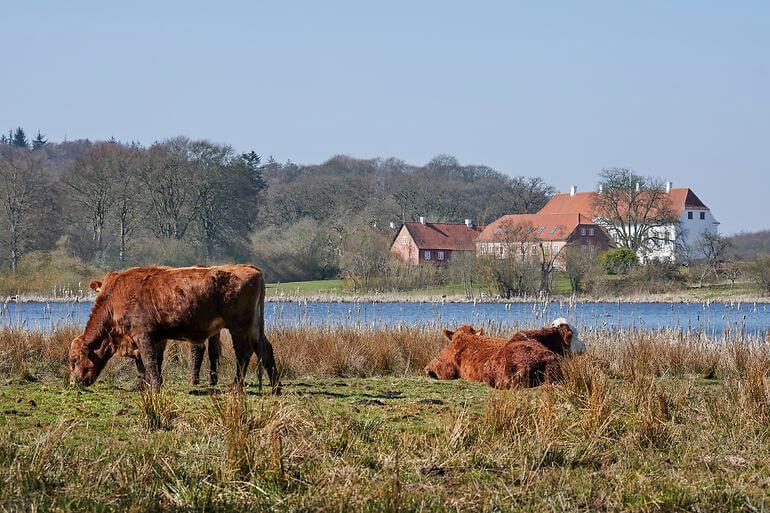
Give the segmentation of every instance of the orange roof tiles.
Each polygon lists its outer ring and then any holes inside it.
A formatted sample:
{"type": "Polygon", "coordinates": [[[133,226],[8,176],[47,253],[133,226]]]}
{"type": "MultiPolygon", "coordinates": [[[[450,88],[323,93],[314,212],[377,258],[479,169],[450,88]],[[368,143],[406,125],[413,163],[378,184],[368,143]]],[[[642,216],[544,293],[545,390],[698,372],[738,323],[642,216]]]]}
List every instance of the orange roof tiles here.
{"type": "MultiPolygon", "coordinates": [[[[573,196],[568,193],[562,193],[554,195],[539,213],[544,214],[571,213],[580,213],[593,219],[597,217],[593,204],[597,192],[584,192],[577,193],[573,196]]],[[[708,208],[695,194],[690,188],[673,188],[669,194],[671,199],[671,205],[675,213],[680,216],[685,209],[702,210],[708,210],[708,208]]]]}
{"type": "Polygon", "coordinates": [[[542,213],[532,214],[523,214],[507,215],[500,218],[486,227],[477,237],[476,241],[498,241],[507,238],[519,239],[519,227],[525,231],[519,240],[566,241],[578,226],[582,224],[594,225],[593,221],[585,215],[579,213],[547,214],[542,213]]]}

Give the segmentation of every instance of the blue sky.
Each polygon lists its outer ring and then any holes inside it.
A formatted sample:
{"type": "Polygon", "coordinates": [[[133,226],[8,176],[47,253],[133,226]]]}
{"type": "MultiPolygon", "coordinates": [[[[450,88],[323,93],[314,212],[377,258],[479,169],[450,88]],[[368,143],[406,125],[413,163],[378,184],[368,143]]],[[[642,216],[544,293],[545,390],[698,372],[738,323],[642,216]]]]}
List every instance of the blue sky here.
{"type": "Polygon", "coordinates": [[[33,133],[40,129],[52,140],[83,138],[152,141],[180,134],[231,144],[237,148],[302,163],[318,162],[340,152],[359,157],[395,156],[419,165],[439,153],[451,153],[464,163],[482,163],[508,174],[541,176],[560,190],[593,188],[599,168],[628,165],[641,174],[670,179],[678,186],[690,186],[711,207],[726,233],[770,227],[770,2],[649,1],[629,2],[366,2],[362,1],[286,2],[109,2],[37,0],[29,6],[17,1],[0,8],[6,53],[2,68],[0,122],[8,128],[20,124],[33,133]]]}

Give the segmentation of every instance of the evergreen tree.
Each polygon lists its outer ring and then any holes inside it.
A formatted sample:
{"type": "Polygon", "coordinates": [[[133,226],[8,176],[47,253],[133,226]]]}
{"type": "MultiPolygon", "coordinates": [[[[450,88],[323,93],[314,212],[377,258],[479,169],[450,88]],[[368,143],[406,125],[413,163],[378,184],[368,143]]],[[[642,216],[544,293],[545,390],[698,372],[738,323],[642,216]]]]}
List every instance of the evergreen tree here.
{"type": "Polygon", "coordinates": [[[33,140],[32,142],[32,146],[33,150],[37,150],[46,144],[47,144],[47,140],[43,134],[42,135],[40,131],[39,130],[36,136],[33,140]]]}
{"type": "Polygon", "coordinates": [[[266,183],[262,175],[262,170],[260,166],[261,158],[257,153],[252,150],[250,152],[241,154],[240,158],[251,172],[255,187],[260,191],[266,187],[266,183]]]}
{"type": "Polygon", "coordinates": [[[17,147],[24,148],[28,148],[29,144],[24,131],[21,127],[17,127],[17,128],[13,134],[12,139],[12,145],[17,147]]]}

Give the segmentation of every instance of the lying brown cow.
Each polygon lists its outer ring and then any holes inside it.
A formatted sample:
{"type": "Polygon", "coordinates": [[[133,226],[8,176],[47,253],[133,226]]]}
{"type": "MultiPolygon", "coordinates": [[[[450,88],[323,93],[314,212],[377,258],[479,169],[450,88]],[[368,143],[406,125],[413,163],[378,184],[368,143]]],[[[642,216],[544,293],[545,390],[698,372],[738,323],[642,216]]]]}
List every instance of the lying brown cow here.
{"type": "Polygon", "coordinates": [[[461,326],[454,332],[445,329],[443,334],[451,342],[442,349],[438,357],[429,363],[424,370],[427,375],[436,379],[461,379],[473,381],[485,381],[484,366],[508,341],[504,339],[485,337],[483,328],[476,331],[470,324],[461,326]]]}
{"type": "Polygon", "coordinates": [[[70,348],[70,381],[88,385],[92,384],[113,354],[118,353],[135,358],[140,374],[144,369],[148,383],[157,389],[162,384],[161,367],[166,341],[170,339],[185,340],[199,346],[225,328],[230,331],[237,360],[236,383],[242,383],[251,353],[255,352],[267,370],[274,391],[280,391],[272,347],[265,334],[264,325],[265,283],[260,269],[247,265],[225,265],[210,267],[169,268],[165,267],[134,268],[121,272],[108,274],[104,280],[83,334],[74,339],[70,348]]]}
{"type": "Polygon", "coordinates": [[[558,319],[548,328],[518,332],[509,340],[491,338],[483,336],[483,330],[475,331],[471,325],[463,325],[454,332],[444,330],[444,335],[451,341],[425,369],[426,375],[439,379],[462,379],[485,382],[497,388],[509,388],[513,386],[534,386],[546,381],[556,380],[560,375],[560,357],[568,358],[571,353],[580,353],[585,351],[585,346],[577,336],[576,330],[563,319],[558,319]]]}

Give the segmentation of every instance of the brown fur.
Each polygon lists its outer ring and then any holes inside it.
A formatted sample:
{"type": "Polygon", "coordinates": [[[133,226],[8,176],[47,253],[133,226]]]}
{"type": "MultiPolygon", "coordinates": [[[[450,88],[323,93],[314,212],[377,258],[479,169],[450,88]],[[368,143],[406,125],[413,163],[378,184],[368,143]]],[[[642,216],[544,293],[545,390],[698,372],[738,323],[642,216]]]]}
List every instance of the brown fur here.
{"type": "Polygon", "coordinates": [[[490,359],[508,340],[485,337],[483,329],[477,331],[470,325],[462,325],[455,331],[444,330],[444,335],[451,343],[444,347],[437,358],[430,362],[424,369],[426,374],[437,379],[461,379],[473,381],[484,381],[483,369],[485,362],[490,359]]]}
{"type": "Polygon", "coordinates": [[[110,357],[117,352],[136,358],[138,371],[145,370],[147,381],[156,388],[162,384],[161,367],[166,340],[185,340],[199,346],[225,328],[230,331],[237,360],[236,382],[242,382],[250,356],[255,351],[268,372],[274,390],[279,391],[272,347],[265,335],[264,324],[265,283],[260,269],[247,265],[224,265],[211,267],[168,268],[164,267],[134,268],[121,272],[108,274],[102,283],[94,282],[90,287],[100,291],[82,335],[74,339],[70,347],[71,380],[87,385],[94,382],[110,357]]]}
{"type": "Polygon", "coordinates": [[[568,324],[563,324],[557,327],[550,327],[534,330],[526,330],[517,332],[511,339],[513,341],[530,339],[535,340],[556,354],[563,356],[568,354],[573,334],[571,329],[568,324]]]}
{"type": "Polygon", "coordinates": [[[515,338],[502,347],[484,366],[485,382],[493,387],[503,389],[518,387],[527,387],[536,386],[546,382],[553,382],[559,379],[561,375],[561,368],[559,356],[534,339],[527,339],[515,338]]]}
{"type": "Polygon", "coordinates": [[[483,329],[477,331],[470,325],[463,325],[455,331],[444,330],[444,336],[451,341],[424,369],[427,376],[437,379],[461,379],[484,382],[496,388],[509,388],[517,386],[535,386],[547,381],[556,381],[561,375],[560,356],[567,353],[571,337],[571,332],[568,326],[518,332],[509,340],[484,336],[483,329]]]}

